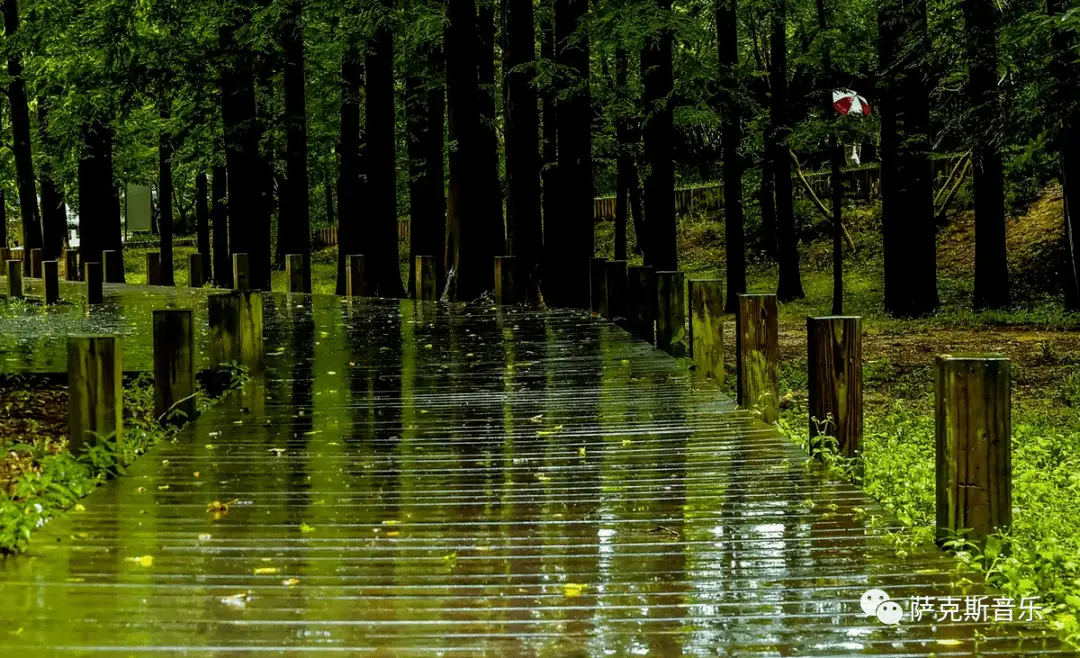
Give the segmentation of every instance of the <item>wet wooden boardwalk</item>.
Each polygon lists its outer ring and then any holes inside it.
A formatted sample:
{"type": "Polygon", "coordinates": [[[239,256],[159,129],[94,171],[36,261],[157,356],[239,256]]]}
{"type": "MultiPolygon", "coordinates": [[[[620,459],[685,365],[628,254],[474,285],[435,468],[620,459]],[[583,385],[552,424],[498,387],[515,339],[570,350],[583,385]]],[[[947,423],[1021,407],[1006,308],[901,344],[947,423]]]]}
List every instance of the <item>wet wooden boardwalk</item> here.
{"type": "Polygon", "coordinates": [[[234,656],[250,654],[632,656],[1075,655],[1022,623],[905,621],[895,628],[863,615],[858,599],[869,588],[882,588],[899,602],[914,596],[964,596],[950,558],[934,551],[901,560],[881,535],[895,523],[862,493],[811,465],[787,439],[743,413],[716,391],[698,384],[674,361],[614,327],[580,314],[393,302],[276,296],[266,301],[268,372],[186,429],[175,444],[163,445],[83,501],[84,508],[42,530],[27,556],[4,560],[0,574],[0,656],[79,654],[234,656]]]}

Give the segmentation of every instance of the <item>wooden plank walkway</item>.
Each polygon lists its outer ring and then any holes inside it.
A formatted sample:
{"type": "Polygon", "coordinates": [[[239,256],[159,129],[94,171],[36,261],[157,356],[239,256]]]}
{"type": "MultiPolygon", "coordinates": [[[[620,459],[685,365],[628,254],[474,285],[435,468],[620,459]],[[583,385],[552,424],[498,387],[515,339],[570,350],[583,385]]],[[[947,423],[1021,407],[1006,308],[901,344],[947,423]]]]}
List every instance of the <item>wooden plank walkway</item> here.
{"type": "Polygon", "coordinates": [[[441,306],[403,302],[274,295],[266,305],[268,367],[265,375],[188,427],[175,443],[161,446],[83,501],[85,510],[56,521],[35,538],[29,555],[2,561],[0,655],[24,657],[81,654],[236,656],[248,654],[634,656],[1075,655],[1022,623],[904,621],[897,628],[864,616],[859,601],[866,589],[882,588],[899,602],[913,596],[960,597],[980,590],[956,587],[955,561],[934,550],[901,560],[881,535],[896,524],[858,489],[832,478],[783,437],[689,376],[675,361],[614,327],[576,312],[441,306]]]}

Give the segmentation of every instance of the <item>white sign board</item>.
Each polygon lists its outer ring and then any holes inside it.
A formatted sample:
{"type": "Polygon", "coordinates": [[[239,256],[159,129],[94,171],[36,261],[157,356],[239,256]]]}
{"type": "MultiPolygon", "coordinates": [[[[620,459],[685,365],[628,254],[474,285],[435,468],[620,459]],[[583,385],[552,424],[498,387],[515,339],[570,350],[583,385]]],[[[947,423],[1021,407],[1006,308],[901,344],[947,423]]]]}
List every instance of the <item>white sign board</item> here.
{"type": "Polygon", "coordinates": [[[128,184],[126,188],[126,228],[127,232],[151,231],[151,192],[148,186],[128,184]]]}

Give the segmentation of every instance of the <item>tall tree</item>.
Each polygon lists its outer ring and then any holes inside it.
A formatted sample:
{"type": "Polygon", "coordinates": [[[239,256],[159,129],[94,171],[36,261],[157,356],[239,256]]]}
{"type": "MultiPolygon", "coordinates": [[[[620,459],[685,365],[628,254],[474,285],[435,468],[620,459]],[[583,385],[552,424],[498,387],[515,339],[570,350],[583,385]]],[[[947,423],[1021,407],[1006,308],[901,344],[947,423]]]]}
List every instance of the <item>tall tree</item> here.
{"type": "Polygon", "coordinates": [[[213,267],[211,255],[210,227],[208,201],[208,178],[205,171],[201,171],[196,175],[195,192],[195,206],[197,247],[203,270],[203,276],[205,280],[213,280],[213,267]]]}
{"type": "MultiPolygon", "coordinates": [[[[832,312],[835,316],[843,314],[843,242],[841,169],[844,157],[836,133],[836,129],[832,128],[829,132],[827,147],[827,159],[830,164],[830,181],[831,215],[833,234],[833,293],[832,312]]],[[[836,87],[831,59],[831,42],[823,44],[823,82],[819,91],[827,123],[833,114],[832,88],[836,87]]],[[[817,0],[818,38],[826,35],[828,28],[828,19],[825,0],[817,0]]]]}
{"type": "MultiPolygon", "coordinates": [[[[32,151],[31,130],[28,98],[22,60],[17,49],[12,48],[8,56],[8,97],[10,105],[13,136],[12,149],[14,153],[17,187],[22,225],[22,245],[27,250],[41,248],[43,242],[38,213],[38,201],[36,192],[32,151]]],[[[6,38],[13,43],[20,29],[19,3],[15,0],[3,0],[2,7],[6,38]]],[[[23,262],[23,275],[30,275],[31,261],[28,250],[23,262]]]]}
{"type": "Polygon", "coordinates": [[[173,196],[174,192],[172,159],[174,150],[172,142],[172,135],[168,127],[171,115],[167,108],[161,108],[162,127],[159,143],[159,180],[158,195],[160,246],[160,285],[174,286],[173,253],[173,196]]]}
{"type": "Polygon", "coordinates": [[[311,293],[310,248],[311,237],[309,199],[308,148],[305,60],[303,22],[304,0],[289,0],[286,6],[281,39],[284,55],[284,81],[286,136],[286,167],[287,205],[283,204],[279,216],[279,236],[286,239],[290,252],[301,254],[304,258],[303,292],[311,293]]]}
{"type": "Polygon", "coordinates": [[[1005,308],[1010,302],[1010,293],[1007,258],[1003,168],[1000,141],[1001,111],[998,91],[997,4],[991,0],[963,0],[962,5],[966,28],[966,46],[968,65],[967,95],[970,105],[968,134],[972,139],[972,152],[976,235],[974,300],[976,308],[1005,308]]]}
{"type": "Polygon", "coordinates": [[[212,169],[211,182],[211,219],[213,238],[213,281],[217,287],[228,288],[233,288],[233,275],[230,258],[228,221],[229,223],[227,172],[226,165],[215,164],[212,169]]]}
{"type": "Polygon", "coordinates": [[[7,218],[6,193],[4,190],[0,190],[0,248],[7,248],[9,245],[8,241],[7,218]]]}
{"type": "Polygon", "coordinates": [[[742,98],[744,94],[739,75],[738,29],[737,20],[737,0],[717,0],[715,13],[716,19],[719,67],[722,86],[722,117],[723,179],[725,222],[725,251],[727,288],[725,312],[736,313],[739,294],[747,291],[746,264],[742,191],[744,165],[742,151],[743,128],[742,123],[742,98]]]}
{"type": "Polygon", "coordinates": [[[517,257],[527,275],[530,300],[536,301],[538,297],[539,270],[543,239],[541,211],[539,119],[538,100],[534,84],[535,32],[532,0],[504,0],[503,26],[505,61],[506,96],[505,109],[507,200],[507,217],[508,253],[517,257]]]}
{"type": "Polygon", "coordinates": [[[499,171],[499,140],[496,127],[498,119],[495,100],[496,86],[495,55],[494,51],[496,31],[495,18],[495,0],[479,0],[477,4],[477,34],[478,40],[477,59],[480,118],[479,126],[480,150],[474,157],[481,170],[484,192],[482,196],[484,211],[498,227],[494,237],[498,239],[496,254],[506,254],[506,230],[503,200],[504,196],[499,171]]]}
{"type": "Polygon", "coordinates": [[[359,48],[354,44],[348,44],[342,57],[341,76],[340,136],[338,143],[338,266],[336,291],[339,296],[346,293],[345,276],[345,256],[358,254],[360,246],[358,212],[364,189],[360,174],[361,164],[361,91],[363,87],[363,62],[359,48]]]}
{"type": "MultiPolygon", "coordinates": [[[[557,216],[559,209],[557,155],[558,147],[558,127],[556,107],[556,89],[554,84],[546,84],[541,91],[542,121],[541,173],[542,193],[542,220],[546,245],[553,234],[549,233],[550,226],[558,221],[557,216]]],[[[544,18],[540,24],[540,58],[550,67],[556,60],[556,53],[554,23],[554,0],[543,0],[544,18]]],[[[543,264],[548,260],[546,250],[540,255],[543,264]]]]}
{"type": "MultiPolygon", "coordinates": [[[[53,165],[48,155],[38,158],[38,177],[40,185],[41,211],[41,219],[43,238],[43,260],[60,260],[67,232],[67,221],[65,205],[60,191],[53,177],[53,165]]],[[[48,120],[47,99],[39,97],[37,101],[38,119],[38,128],[41,144],[51,146],[52,140],[47,131],[48,120]]]]}
{"type": "Polygon", "coordinates": [[[787,0],[773,0],[773,10],[771,16],[771,37],[769,82],[771,91],[770,116],[770,127],[772,134],[770,166],[774,179],[779,275],[777,295],[781,301],[789,301],[804,297],[799,266],[799,257],[794,213],[791,163],[787,140],[791,133],[788,91],[787,42],[787,0]]]}
{"type": "Polygon", "coordinates": [[[1047,0],[1047,11],[1053,23],[1052,42],[1053,58],[1051,66],[1054,82],[1055,107],[1060,113],[1057,141],[1060,154],[1060,177],[1064,199],[1064,210],[1065,244],[1068,261],[1065,284],[1066,290],[1065,299],[1067,308],[1080,311],[1080,237],[1076,236],[1080,228],[1080,76],[1075,58],[1076,46],[1075,33],[1065,27],[1064,14],[1068,8],[1065,0],[1047,0]]]}
{"type": "MultiPolygon", "coordinates": [[[[82,262],[102,262],[102,250],[122,251],[120,211],[113,166],[113,154],[114,128],[98,115],[87,120],[82,129],[82,150],[78,164],[78,178],[80,233],[80,257],[82,262]]],[[[121,267],[120,274],[122,280],[123,272],[121,267]]]]}
{"type": "Polygon", "coordinates": [[[662,270],[676,270],[678,266],[676,234],[674,180],[673,123],[673,95],[674,83],[672,53],[673,34],[668,24],[672,0],[656,0],[657,7],[664,13],[664,23],[646,44],[641,57],[645,120],[643,133],[645,154],[649,167],[645,180],[645,213],[649,234],[649,248],[646,252],[647,264],[662,270]]]}

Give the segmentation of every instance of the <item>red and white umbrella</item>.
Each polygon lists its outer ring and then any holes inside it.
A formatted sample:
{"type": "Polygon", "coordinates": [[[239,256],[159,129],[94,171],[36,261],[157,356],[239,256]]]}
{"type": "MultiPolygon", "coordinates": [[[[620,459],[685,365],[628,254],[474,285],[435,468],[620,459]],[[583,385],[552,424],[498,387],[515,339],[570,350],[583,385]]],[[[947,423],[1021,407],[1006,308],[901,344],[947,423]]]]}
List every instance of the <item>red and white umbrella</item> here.
{"type": "Polygon", "coordinates": [[[864,97],[860,96],[854,91],[847,89],[839,89],[833,91],[833,106],[841,115],[857,114],[870,115],[871,111],[871,107],[864,97]]]}

